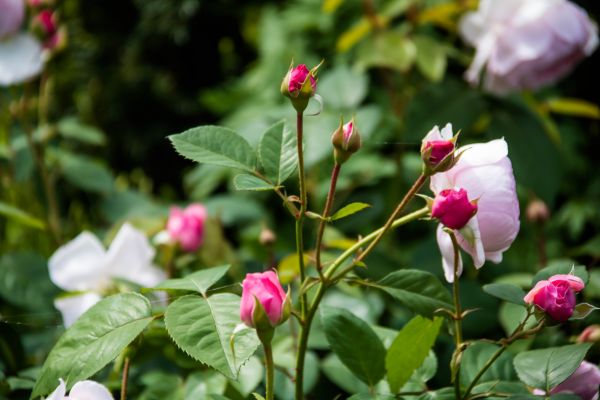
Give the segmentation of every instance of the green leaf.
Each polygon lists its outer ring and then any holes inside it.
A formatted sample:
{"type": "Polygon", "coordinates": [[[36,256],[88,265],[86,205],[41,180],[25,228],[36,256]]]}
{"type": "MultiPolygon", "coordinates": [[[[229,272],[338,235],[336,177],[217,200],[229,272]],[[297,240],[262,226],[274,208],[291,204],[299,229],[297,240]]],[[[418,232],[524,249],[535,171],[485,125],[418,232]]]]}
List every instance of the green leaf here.
{"type": "Polygon", "coordinates": [[[218,394],[220,395],[224,393],[227,385],[227,380],[223,375],[211,370],[207,370],[203,371],[198,371],[189,375],[185,383],[184,390],[184,399],[199,399],[206,398],[207,395],[212,394],[218,394]]]}
{"type": "Polygon", "coordinates": [[[202,295],[206,295],[206,291],[224,276],[230,268],[230,264],[211,268],[198,271],[179,279],[170,279],[163,282],[154,287],[154,289],[167,290],[180,290],[195,291],[201,293],[202,295]]]}
{"type": "Polygon", "coordinates": [[[372,387],[383,378],[385,371],[385,349],[381,341],[371,327],[365,322],[344,309],[329,307],[321,307],[321,320],[327,339],[333,351],[339,358],[353,373],[358,378],[372,387]],[[356,347],[359,342],[361,347],[356,347]]]}
{"type": "Polygon", "coordinates": [[[521,381],[530,386],[548,391],[562,382],[566,379],[578,368],[592,344],[588,343],[584,344],[580,344],[549,348],[524,352],[517,355],[514,360],[514,366],[521,381]]]}
{"type": "Polygon", "coordinates": [[[355,394],[348,398],[348,400],[392,400],[396,399],[396,397],[392,395],[386,394],[375,394],[365,393],[361,393],[359,394],[355,394]]]}
{"type": "Polygon", "coordinates": [[[66,180],[77,187],[87,191],[102,193],[108,193],[112,192],[114,187],[113,183],[114,179],[112,174],[108,168],[103,164],[86,156],[77,155],[61,151],[57,153],[62,167],[62,172],[66,180]]]}
{"type": "Polygon", "coordinates": [[[267,177],[273,182],[278,185],[284,182],[295,170],[298,162],[297,151],[297,142],[296,137],[291,130],[287,128],[285,121],[280,121],[272,126],[263,133],[259,146],[259,157],[267,177]]]}
{"type": "Polygon", "coordinates": [[[167,331],[174,341],[182,350],[195,359],[214,368],[230,379],[236,379],[240,368],[257,349],[259,341],[254,330],[244,329],[234,335],[234,330],[240,322],[239,316],[240,298],[234,294],[223,293],[204,298],[194,295],[189,295],[179,298],[168,307],[165,314],[165,320],[167,331]]]}
{"type": "Polygon", "coordinates": [[[0,215],[13,220],[22,224],[38,229],[44,229],[45,225],[44,222],[34,217],[22,210],[9,204],[0,201],[0,215]]]}
{"type": "Polygon", "coordinates": [[[169,138],[178,153],[187,158],[200,163],[219,165],[251,172],[255,171],[256,157],[255,152],[245,139],[232,130],[228,128],[216,126],[200,126],[186,131],[182,133],[169,136],[169,138]]]}
{"type": "Polygon", "coordinates": [[[366,208],[372,207],[370,204],[358,202],[354,202],[347,205],[342,208],[333,214],[330,218],[331,221],[333,221],[341,219],[356,213],[366,208]]]}
{"type": "Polygon", "coordinates": [[[510,284],[502,283],[492,283],[483,286],[483,290],[487,293],[502,300],[513,303],[521,305],[526,305],[523,299],[525,296],[525,292],[520,288],[516,286],[510,284]]]}
{"type": "MultiPolygon", "coordinates": [[[[489,343],[477,342],[467,347],[462,357],[460,373],[461,382],[466,385],[472,382],[475,377],[486,363],[499,348],[499,346],[489,343]]],[[[508,352],[504,352],[481,377],[480,382],[495,381],[510,381],[515,379],[515,374],[512,362],[512,357],[508,352]]]]}
{"type": "Polygon", "coordinates": [[[264,374],[264,368],[262,363],[258,357],[252,356],[241,368],[236,381],[232,380],[228,383],[234,388],[245,398],[262,382],[264,374]]]}
{"type": "Polygon", "coordinates": [[[48,274],[47,261],[39,255],[34,253],[20,252],[14,253],[6,253],[0,257],[0,296],[8,302],[28,309],[37,310],[44,309],[42,310],[52,309],[52,300],[59,291],[50,280],[48,274]]]}
{"type": "Polygon", "coordinates": [[[449,388],[445,388],[439,389],[435,391],[429,391],[419,396],[416,400],[456,400],[454,388],[447,387],[449,388]]]}
{"type": "Polygon", "coordinates": [[[261,395],[257,393],[252,393],[252,396],[257,400],[265,400],[265,398],[261,395]]]}
{"type": "Polygon", "coordinates": [[[444,76],[446,70],[447,60],[445,47],[437,41],[429,36],[423,35],[413,35],[413,41],[416,47],[416,64],[420,71],[425,77],[434,82],[440,81],[444,76]]]}
{"type": "Polygon", "coordinates": [[[338,356],[333,353],[329,353],[321,362],[321,368],[326,377],[340,388],[349,393],[361,393],[369,391],[369,387],[360,380],[356,379],[352,373],[340,360],[338,356]]]}
{"type": "Polygon", "coordinates": [[[371,286],[385,291],[405,306],[417,313],[428,317],[432,316],[435,310],[442,308],[453,309],[450,294],[438,278],[428,272],[412,269],[404,269],[393,272],[371,286]]]}
{"type": "Polygon", "coordinates": [[[418,367],[422,365],[428,355],[430,350],[435,342],[443,319],[439,317],[430,320],[420,316],[416,316],[404,326],[395,339],[387,353],[386,360],[387,378],[393,393],[398,392],[401,387],[406,383],[418,367]]]}
{"type": "Polygon", "coordinates": [[[144,296],[134,293],[122,293],[105,298],[91,308],[78,319],[63,335],[51,351],[43,365],[41,374],[33,390],[32,398],[48,394],[56,388],[59,378],[64,379],[69,388],[78,381],[83,380],[93,375],[117,357],[121,351],[139,335],[152,320],[150,303],[144,296]]]}
{"type": "Polygon", "coordinates": [[[76,140],[82,143],[93,145],[103,145],[107,142],[104,133],[95,127],[81,123],[76,117],[66,117],[68,118],[61,119],[57,126],[59,132],[63,137],[76,140]]]}
{"type": "Polygon", "coordinates": [[[325,99],[327,99],[327,106],[339,110],[356,110],[366,96],[368,87],[368,78],[366,73],[350,68],[344,64],[336,67],[332,70],[322,76],[319,80],[319,94],[325,99]]]}
{"type": "Polygon", "coordinates": [[[578,265],[576,266],[570,261],[559,261],[555,262],[543,269],[536,273],[532,280],[531,286],[533,287],[538,282],[542,280],[546,280],[554,275],[561,274],[568,274],[573,270],[574,275],[578,277],[583,280],[584,284],[587,284],[589,279],[589,275],[585,266],[578,265]]]}
{"type": "Polygon", "coordinates": [[[402,33],[394,31],[384,31],[363,44],[358,51],[358,62],[363,68],[378,67],[385,67],[394,69],[403,72],[408,71],[412,66],[416,58],[416,47],[412,40],[406,35],[402,33]]]}
{"type": "Polygon", "coordinates": [[[586,303],[579,303],[581,304],[577,304],[571,317],[569,318],[572,320],[583,319],[587,317],[590,313],[598,309],[598,307],[596,307],[590,304],[586,303]]]}
{"type": "Polygon", "coordinates": [[[253,175],[245,174],[239,174],[234,177],[234,186],[236,190],[245,191],[263,191],[274,190],[275,186],[253,175]]]}

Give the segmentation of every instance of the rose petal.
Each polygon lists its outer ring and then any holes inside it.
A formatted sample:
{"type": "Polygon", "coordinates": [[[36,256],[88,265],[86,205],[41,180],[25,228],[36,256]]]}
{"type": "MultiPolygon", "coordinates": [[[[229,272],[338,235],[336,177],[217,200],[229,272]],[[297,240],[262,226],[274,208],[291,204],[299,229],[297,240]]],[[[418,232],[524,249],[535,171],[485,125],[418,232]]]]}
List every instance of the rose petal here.
{"type": "MultiPolygon", "coordinates": [[[[454,247],[451,239],[448,233],[443,230],[443,226],[439,223],[436,233],[436,237],[439,249],[442,255],[442,264],[446,280],[451,283],[454,281],[454,247]]],[[[462,259],[459,251],[459,256],[457,274],[459,277],[462,273],[463,267],[462,259]]]]}
{"type": "Polygon", "coordinates": [[[41,44],[30,34],[19,34],[4,41],[0,41],[0,86],[8,86],[21,83],[37,75],[42,71],[43,65],[41,44]]]}
{"type": "Polygon", "coordinates": [[[69,398],[73,400],[114,400],[112,395],[106,387],[94,381],[86,380],[76,383],[72,388],[69,394],[69,398]]]}
{"type": "Polygon", "coordinates": [[[54,299],[54,306],[61,312],[64,326],[67,327],[71,326],[76,320],[90,308],[102,299],[101,295],[91,292],[54,299]]]}
{"type": "Polygon", "coordinates": [[[64,380],[61,378],[59,378],[59,384],[57,388],[45,399],[48,400],[62,400],[65,398],[66,390],[66,386],[64,380]]]}

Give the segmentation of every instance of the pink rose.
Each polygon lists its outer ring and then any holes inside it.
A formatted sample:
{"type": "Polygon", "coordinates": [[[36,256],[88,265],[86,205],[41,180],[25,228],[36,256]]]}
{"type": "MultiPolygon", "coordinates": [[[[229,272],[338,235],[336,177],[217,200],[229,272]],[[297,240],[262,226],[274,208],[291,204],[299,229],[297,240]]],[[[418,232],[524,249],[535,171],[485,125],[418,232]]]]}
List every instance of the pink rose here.
{"type": "Polygon", "coordinates": [[[25,11],[25,3],[21,0],[0,0],[0,39],[15,33],[19,30],[23,22],[25,11]]]}
{"type": "Polygon", "coordinates": [[[257,299],[267,316],[270,326],[274,327],[284,322],[289,317],[289,298],[284,291],[274,271],[267,271],[262,273],[248,273],[242,283],[243,288],[240,309],[240,318],[247,326],[256,328],[260,321],[256,321],[256,311],[255,308],[257,299]]]}
{"type": "MultiPolygon", "coordinates": [[[[599,396],[600,374],[600,369],[595,365],[586,361],[583,361],[574,373],[562,383],[551,389],[549,394],[568,393],[574,394],[578,396],[583,400],[597,400],[599,396]]],[[[533,393],[537,395],[545,395],[544,391],[536,388],[533,393]]]]}
{"type": "Polygon", "coordinates": [[[351,121],[344,125],[342,121],[332,136],[332,142],[334,149],[335,161],[341,164],[348,160],[351,155],[358,151],[361,147],[361,140],[360,135],[355,125],[354,118],[351,121]]]}
{"type": "Polygon", "coordinates": [[[525,89],[535,89],[555,82],[572,70],[579,61],[593,52],[598,45],[597,28],[584,10],[570,1],[562,0],[481,0],[478,11],[469,13],[460,21],[460,31],[465,41],[476,47],[475,57],[466,74],[467,80],[475,84],[479,82],[479,74],[485,67],[485,77],[484,86],[488,91],[499,94],[525,89]]]}
{"type": "Polygon", "coordinates": [[[316,82],[314,78],[310,72],[305,64],[301,64],[291,70],[289,79],[288,88],[290,94],[295,95],[301,90],[308,76],[309,77],[311,86],[313,92],[316,91],[316,82]]]}
{"type": "MultiPolygon", "coordinates": [[[[477,213],[462,230],[456,232],[457,240],[462,249],[471,255],[475,268],[480,268],[487,259],[498,264],[502,259],[502,253],[508,249],[516,237],[520,227],[519,216],[519,206],[516,194],[515,181],[510,160],[508,158],[508,148],[504,139],[498,139],[482,144],[476,144],[463,147],[457,150],[462,155],[451,169],[431,176],[431,190],[437,195],[448,189],[464,189],[470,198],[477,199],[477,213]]],[[[437,231],[437,239],[441,252],[446,279],[452,283],[454,275],[454,252],[451,239],[442,229],[441,223],[437,231]]],[[[458,274],[462,273],[462,260],[458,259],[458,274]]]]}
{"type": "Polygon", "coordinates": [[[584,284],[581,279],[573,275],[564,275],[555,275],[546,280],[539,281],[529,292],[524,298],[524,301],[529,304],[534,304],[545,311],[550,317],[556,321],[561,322],[567,321],[571,316],[576,305],[575,294],[584,288],[584,284]]]}
{"type": "Polygon", "coordinates": [[[194,252],[199,248],[203,240],[205,222],[207,218],[206,208],[200,204],[193,204],[182,210],[182,208],[172,206],[167,224],[167,230],[171,238],[180,245],[181,249],[187,252],[194,252]]]}
{"type": "Polygon", "coordinates": [[[440,220],[443,225],[452,229],[462,229],[477,212],[477,202],[468,200],[467,192],[462,188],[458,190],[450,189],[442,190],[435,198],[432,207],[431,216],[440,220]]]}

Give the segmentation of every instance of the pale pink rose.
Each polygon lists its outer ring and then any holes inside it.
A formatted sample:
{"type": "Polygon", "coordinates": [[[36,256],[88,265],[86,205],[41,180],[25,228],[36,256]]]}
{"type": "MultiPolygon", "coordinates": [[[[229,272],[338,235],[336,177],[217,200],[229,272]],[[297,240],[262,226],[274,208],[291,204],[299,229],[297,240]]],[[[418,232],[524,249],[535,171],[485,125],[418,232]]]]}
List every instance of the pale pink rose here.
{"type": "Polygon", "coordinates": [[[561,322],[567,321],[573,313],[576,303],[575,294],[584,288],[584,282],[579,278],[573,275],[558,274],[551,277],[547,280],[539,281],[529,292],[524,298],[524,301],[529,304],[534,304],[546,312],[550,317],[556,321],[561,322]]]}
{"type": "Polygon", "coordinates": [[[437,219],[445,226],[452,229],[462,229],[477,212],[477,204],[473,201],[469,201],[467,193],[463,188],[458,190],[450,189],[442,190],[434,199],[431,212],[431,216],[437,219]]]}
{"type": "Polygon", "coordinates": [[[181,249],[187,252],[194,252],[199,248],[203,241],[207,212],[205,207],[200,204],[193,204],[184,209],[172,206],[167,224],[167,230],[171,238],[180,245],[181,249]]]}
{"type": "MultiPolygon", "coordinates": [[[[563,382],[551,389],[549,394],[552,395],[560,393],[568,393],[577,395],[583,400],[598,400],[599,396],[600,374],[600,369],[595,365],[584,360],[573,374],[563,382]]],[[[537,395],[545,395],[544,391],[536,388],[533,393],[537,395]]]]}
{"type": "Polygon", "coordinates": [[[301,64],[291,70],[290,75],[288,87],[290,94],[294,95],[301,90],[304,83],[308,77],[309,77],[313,93],[316,89],[316,82],[314,78],[310,72],[305,64],[301,64]]]}
{"type": "Polygon", "coordinates": [[[74,384],[70,391],[69,396],[66,396],[66,385],[63,379],[59,379],[59,386],[45,399],[48,400],[114,400],[113,396],[107,388],[101,384],[90,380],[81,381],[74,384]]]}
{"type": "MultiPolygon", "coordinates": [[[[498,264],[502,259],[502,255],[510,246],[516,237],[520,227],[519,216],[519,206],[516,194],[515,181],[506,143],[502,138],[487,143],[470,145],[457,149],[462,154],[456,164],[450,170],[436,174],[431,177],[431,189],[436,195],[447,189],[465,189],[471,199],[477,200],[478,209],[475,217],[471,218],[464,228],[456,232],[457,240],[462,249],[471,255],[475,268],[480,268],[487,259],[498,264]]],[[[441,252],[446,279],[452,283],[454,275],[454,253],[450,236],[442,230],[441,223],[437,231],[437,239],[441,252]]],[[[458,259],[458,274],[462,273],[462,260],[458,259]]]]}
{"type": "Polygon", "coordinates": [[[460,31],[464,40],[476,48],[475,57],[466,74],[467,80],[474,84],[478,83],[481,71],[485,69],[484,87],[490,92],[501,94],[524,89],[535,89],[555,82],[572,70],[579,61],[593,52],[598,45],[597,28],[582,8],[567,0],[481,0],[478,11],[467,13],[460,23],[460,31]]]}
{"type": "Polygon", "coordinates": [[[248,273],[242,283],[243,288],[240,309],[240,318],[248,327],[257,327],[254,320],[255,306],[255,297],[262,306],[268,318],[270,323],[273,327],[282,323],[287,317],[285,310],[286,295],[274,271],[268,271],[261,273],[248,273]]]}
{"type": "Polygon", "coordinates": [[[20,28],[23,22],[25,13],[25,3],[21,0],[0,0],[0,40],[17,32],[20,28]]]}

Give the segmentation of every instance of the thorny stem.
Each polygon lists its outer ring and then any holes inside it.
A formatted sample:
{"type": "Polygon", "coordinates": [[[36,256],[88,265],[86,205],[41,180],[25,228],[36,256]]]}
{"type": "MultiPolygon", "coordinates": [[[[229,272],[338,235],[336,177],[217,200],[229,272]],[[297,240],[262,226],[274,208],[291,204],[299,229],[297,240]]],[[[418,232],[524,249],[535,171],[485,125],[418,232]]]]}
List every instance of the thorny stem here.
{"type": "Polygon", "coordinates": [[[330,184],[329,191],[327,195],[326,203],[323,211],[322,216],[317,233],[316,246],[315,250],[316,266],[318,271],[320,275],[322,275],[321,252],[322,241],[325,227],[327,222],[327,219],[331,210],[333,204],[337,182],[339,174],[341,168],[341,164],[335,163],[333,168],[332,173],[330,184]]]}
{"type": "Polygon", "coordinates": [[[357,257],[357,261],[362,261],[374,248],[380,241],[385,233],[389,230],[396,219],[409,202],[421,188],[425,182],[428,176],[421,174],[417,179],[390,216],[378,235],[362,253],[357,257]]]}
{"type": "Polygon", "coordinates": [[[126,400],[127,388],[130,363],[130,359],[129,357],[125,357],[125,359],[122,374],[121,390],[120,395],[120,400],[126,400]]]}
{"type": "MultiPolygon", "coordinates": [[[[295,400],[303,400],[303,376],[304,360],[308,342],[308,338],[312,321],[322,298],[325,293],[331,279],[339,266],[345,261],[359,250],[360,248],[374,240],[383,230],[383,227],[368,235],[358,241],[338,257],[327,270],[324,274],[324,280],[320,284],[313,300],[304,319],[304,323],[301,328],[298,349],[296,369],[296,377],[295,400]]],[[[423,208],[396,220],[391,224],[391,228],[396,228],[409,222],[426,216],[429,212],[428,206],[423,208]]],[[[351,268],[343,271],[347,272],[353,268],[354,264],[352,262],[351,268]]],[[[338,277],[342,276],[339,273],[338,277]]]]}
{"type": "MultiPolygon", "coordinates": [[[[449,234],[452,241],[454,252],[453,300],[455,309],[454,322],[454,335],[456,348],[455,351],[457,352],[461,351],[462,339],[462,320],[463,318],[460,300],[459,283],[459,275],[458,271],[459,265],[459,246],[454,232],[450,232],[449,234]]],[[[454,379],[455,396],[459,400],[461,399],[460,388],[460,362],[457,362],[454,379]]]]}

